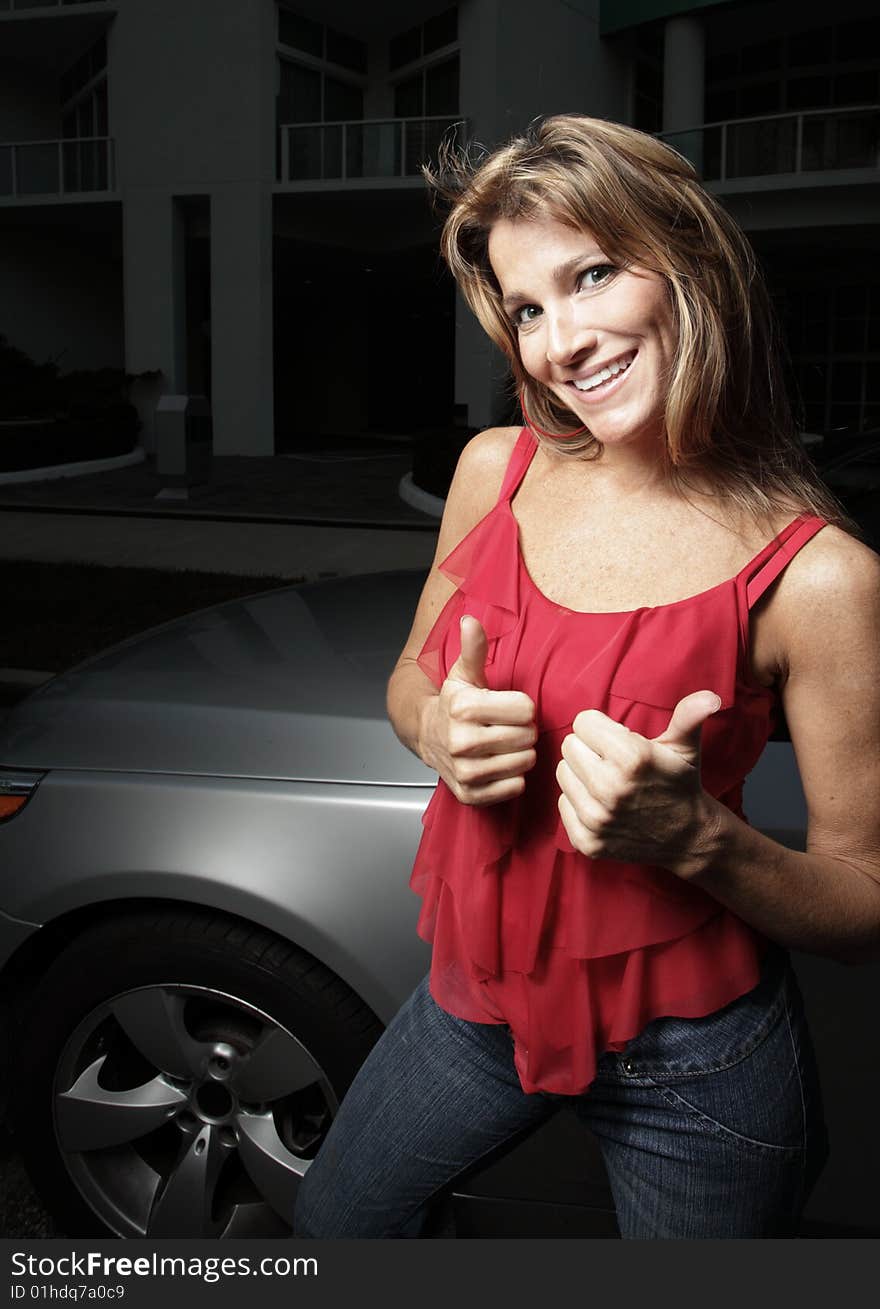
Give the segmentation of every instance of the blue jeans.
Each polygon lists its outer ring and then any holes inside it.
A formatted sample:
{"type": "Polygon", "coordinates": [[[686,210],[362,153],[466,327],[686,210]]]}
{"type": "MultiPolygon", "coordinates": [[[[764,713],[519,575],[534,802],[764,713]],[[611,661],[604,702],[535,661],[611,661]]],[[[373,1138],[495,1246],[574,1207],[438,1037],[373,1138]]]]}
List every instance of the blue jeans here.
{"type": "Polygon", "coordinates": [[[759,986],[715,1013],[699,1019],[663,1018],[653,1021],[621,1052],[602,1055],[595,1081],[578,1097],[523,1093],[514,1070],[512,1041],[507,1026],[470,1023],[448,1014],[432,1001],[425,978],[396,1016],[360,1070],[300,1188],[295,1221],[296,1236],[324,1238],[383,1238],[419,1235],[431,1200],[459,1173],[522,1131],[535,1128],[566,1104],[598,1139],[613,1193],[621,1236],[628,1239],[769,1238],[795,1237],[801,1210],[828,1154],[817,1072],[798,987],[785,952],[771,947],[759,986]]]}

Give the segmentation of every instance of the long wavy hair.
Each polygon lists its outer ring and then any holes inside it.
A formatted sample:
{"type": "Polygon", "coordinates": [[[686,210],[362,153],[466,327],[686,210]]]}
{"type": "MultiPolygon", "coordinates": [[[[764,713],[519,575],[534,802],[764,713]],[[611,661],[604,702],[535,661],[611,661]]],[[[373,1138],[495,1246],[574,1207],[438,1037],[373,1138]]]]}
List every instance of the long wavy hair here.
{"type": "Polygon", "coordinates": [[[436,166],[422,169],[435,202],[449,207],[440,242],[442,254],[472,311],[510,363],[513,382],[539,442],[562,457],[585,459],[599,456],[603,447],[548,388],[531,377],[522,366],[515,329],[501,306],[501,291],[488,257],[489,234],[496,221],[549,217],[576,230],[590,230],[611,263],[648,269],[661,276],[668,289],[677,338],[665,408],[666,457],[669,476],[682,491],[701,481],[758,520],[766,521],[781,509],[806,509],[853,532],[856,528],[818,477],[799,440],[782,373],[780,344],[772,307],[748,239],[718,201],[702,187],[690,162],[662,141],[625,125],[577,115],[559,115],[536,121],[525,134],[474,160],[472,150],[444,142],[436,166]]]}

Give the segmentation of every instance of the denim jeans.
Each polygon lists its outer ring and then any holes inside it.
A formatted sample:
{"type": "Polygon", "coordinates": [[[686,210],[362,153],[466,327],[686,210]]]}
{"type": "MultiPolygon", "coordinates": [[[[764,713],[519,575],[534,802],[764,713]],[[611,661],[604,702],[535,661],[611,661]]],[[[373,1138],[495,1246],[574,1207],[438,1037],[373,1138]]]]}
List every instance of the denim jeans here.
{"type": "Polygon", "coordinates": [[[513,1136],[538,1126],[565,1103],[595,1134],[603,1155],[624,1239],[771,1238],[795,1236],[802,1207],[826,1159],[827,1145],[817,1072],[798,987],[785,952],[771,947],[759,985],[723,1009],[699,1019],[663,1018],[651,1022],[621,1053],[603,1053],[594,1082],[578,1097],[523,1093],[514,1070],[512,1041],[507,1026],[470,1023],[446,1013],[430,997],[426,978],[400,1010],[360,1070],[300,1188],[295,1221],[296,1236],[324,1238],[381,1238],[419,1236],[431,1201],[462,1171],[513,1136]]]}

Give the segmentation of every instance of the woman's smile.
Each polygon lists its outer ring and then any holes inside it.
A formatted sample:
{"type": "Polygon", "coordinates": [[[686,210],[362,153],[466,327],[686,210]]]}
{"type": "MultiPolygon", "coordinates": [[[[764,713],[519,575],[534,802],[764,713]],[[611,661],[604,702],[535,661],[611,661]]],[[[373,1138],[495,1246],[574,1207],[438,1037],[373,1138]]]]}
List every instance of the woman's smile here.
{"type": "Polygon", "coordinates": [[[525,370],[555,395],[604,445],[647,441],[655,451],[664,433],[666,390],[677,344],[667,284],[659,275],[634,267],[621,267],[611,263],[592,231],[575,229],[552,219],[500,220],[490,230],[489,255],[525,370]]]}
{"type": "Polygon", "coordinates": [[[615,358],[594,366],[585,374],[569,380],[566,384],[578,392],[578,398],[593,403],[600,401],[626,379],[636,359],[637,351],[629,351],[615,358]]]}

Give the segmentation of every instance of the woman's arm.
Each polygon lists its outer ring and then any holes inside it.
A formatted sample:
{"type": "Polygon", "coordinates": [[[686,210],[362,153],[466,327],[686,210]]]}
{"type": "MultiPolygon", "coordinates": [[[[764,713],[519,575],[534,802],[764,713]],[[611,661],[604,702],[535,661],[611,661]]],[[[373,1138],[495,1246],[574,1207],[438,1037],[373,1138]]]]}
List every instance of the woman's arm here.
{"type": "Polygon", "coordinates": [[[485,655],[485,636],[477,620],[470,618],[462,629],[462,652],[439,691],[416,662],[419,652],[432,626],[456,588],[437,566],[494,505],[519,429],[490,429],[473,438],[463,450],[448,494],[434,561],[417,607],[413,626],[388,683],[387,708],[394,731],[406,746],[437,771],[463,803],[492,804],[522,791],[522,774],[534,765],[534,705],[524,693],[487,690],[482,674],[485,655]]]}
{"type": "Polygon", "coordinates": [[[791,562],[765,601],[778,654],[784,708],[808,806],[807,852],[791,851],[750,827],[699,786],[699,724],[714,708],[705,691],[688,698],[677,708],[670,728],[655,741],[647,741],[600,714],[580,714],[573,734],[566,738],[558,776],[561,786],[560,811],[574,846],[589,855],[653,861],[699,886],[773,940],[790,947],[854,962],[880,956],[880,557],[839,530],[828,527],[791,562]]]}
{"type": "Polygon", "coordinates": [[[826,528],[803,552],[803,568],[794,559],[780,579],[771,602],[773,628],[779,635],[783,703],[807,803],[807,853],[789,850],[746,825],[715,801],[692,866],[683,873],[754,926],[786,946],[854,961],[880,956],[880,557],[836,528],[826,528]]]}

